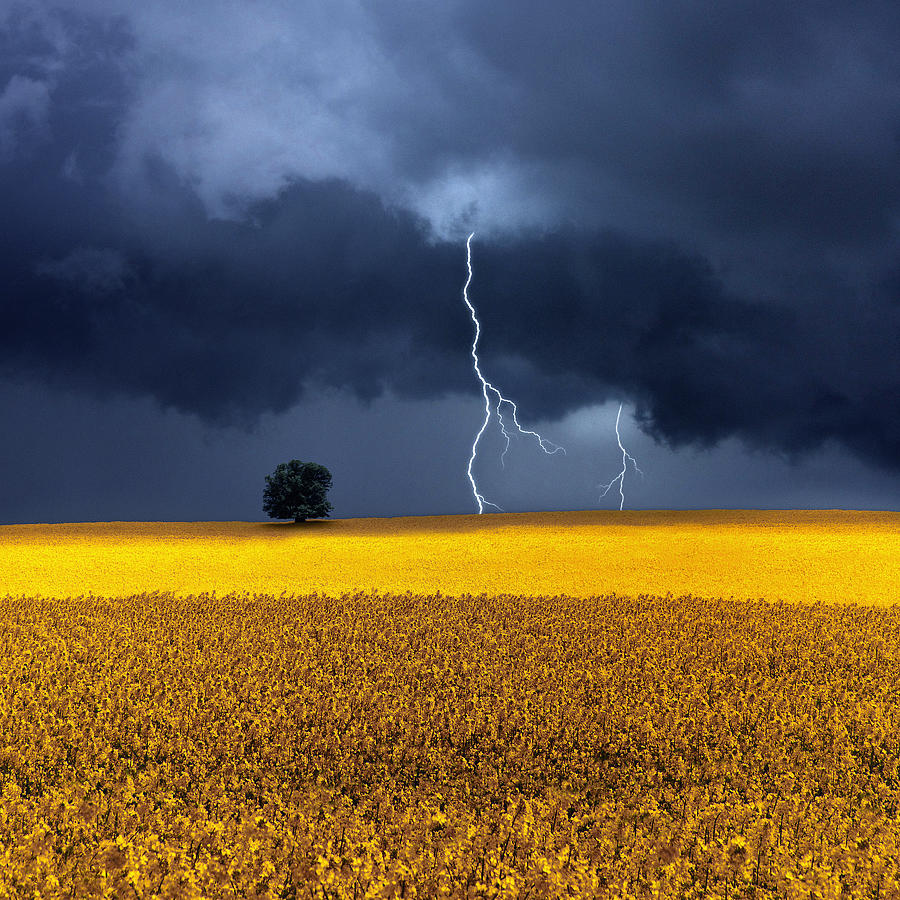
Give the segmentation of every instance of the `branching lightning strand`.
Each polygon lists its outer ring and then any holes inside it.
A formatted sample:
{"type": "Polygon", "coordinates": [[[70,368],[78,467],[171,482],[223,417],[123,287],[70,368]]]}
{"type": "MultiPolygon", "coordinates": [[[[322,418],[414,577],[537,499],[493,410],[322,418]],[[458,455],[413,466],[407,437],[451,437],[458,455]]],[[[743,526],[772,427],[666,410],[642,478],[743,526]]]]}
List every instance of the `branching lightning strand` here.
{"type": "Polygon", "coordinates": [[[623,509],[625,500],[624,489],[624,482],[628,461],[630,461],[635,471],[639,473],[643,476],[643,472],[638,466],[636,460],[627,451],[622,443],[619,428],[619,423],[623,405],[620,403],[616,417],[615,428],[618,445],[622,453],[622,470],[607,484],[602,486],[603,490],[600,494],[600,498],[605,497],[612,487],[617,481],[619,485],[620,501],[620,511],[623,509]]]}
{"type": "Polygon", "coordinates": [[[537,432],[522,428],[517,417],[517,405],[506,397],[490,382],[482,374],[477,350],[481,332],[481,327],[475,309],[468,296],[468,290],[473,277],[471,258],[471,241],[474,236],[474,232],[467,237],[467,268],[468,276],[463,289],[463,299],[470,312],[475,329],[475,333],[471,349],[474,371],[480,382],[485,403],[485,416],[481,426],[473,442],[471,455],[468,462],[467,473],[478,508],[479,515],[483,513],[486,505],[503,512],[498,505],[486,500],[478,490],[472,469],[477,455],[478,445],[490,422],[492,413],[491,396],[496,396],[496,405],[495,409],[500,429],[506,443],[501,455],[501,464],[505,465],[505,457],[510,445],[510,435],[506,428],[501,410],[502,404],[507,403],[512,409],[511,417],[517,431],[521,434],[534,437],[545,454],[552,455],[558,452],[565,453],[565,449],[541,437],[537,432]]]}

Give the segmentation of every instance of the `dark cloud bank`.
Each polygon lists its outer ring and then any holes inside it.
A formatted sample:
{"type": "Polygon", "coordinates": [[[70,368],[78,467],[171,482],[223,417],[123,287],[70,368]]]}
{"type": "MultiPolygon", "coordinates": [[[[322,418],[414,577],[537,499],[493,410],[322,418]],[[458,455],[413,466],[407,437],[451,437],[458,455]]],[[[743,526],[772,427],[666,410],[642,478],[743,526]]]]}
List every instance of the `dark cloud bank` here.
{"type": "Polygon", "coordinates": [[[900,64],[888,48],[897,46],[900,16],[892,5],[792,4],[768,18],[758,4],[607,7],[572,2],[569,13],[538,23],[515,7],[455,6],[447,43],[412,14],[377,8],[375,38],[404,78],[420,77],[421,97],[382,96],[359,121],[391,138],[391,172],[405,179],[408,203],[392,193],[389,176],[355,177],[350,169],[312,178],[284,164],[277,186],[228,196],[228,182],[196,178],[161,147],[145,146],[123,170],[122,157],[154,83],[138,52],[154,27],[105,13],[8,14],[0,48],[0,186],[4,210],[0,251],[0,374],[102,394],[139,395],[214,422],[253,422],[263,411],[286,411],[311,383],[344,386],[369,399],[386,390],[421,399],[472,390],[471,325],[461,301],[467,228],[475,228],[473,297],[484,326],[482,353],[496,382],[511,386],[531,413],[550,419],[609,398],[628,397],[647,433],[673,445],[711,445],[734,436],[753,446],[797,455],[831,441],[885,470],[900,471],[900,253],[900,64]],[[500,146],[513,184],[519,167],[549,199],[545,226],[510,208],[507,228],[497,227],[509,198],[501,190],[481,231],[479,209],[460,206],[454,229],[426,218],[441,164],[476,167],[493,159],[500,146]],[[597,214],[593,186],[612,183],[619,223],[597,214]],[[209,190],[231,210],[225,218],[210,216],[209,190]],[[470,56],[469,69],[450,66],[462,46],[470,56]],[[480,100],[469,93],[479,75],[480,100]]]}
{"type": "MultiPolygon", "coordinates": [[[[98,389],[150,394],[167,406],[227,421],[290,407],[310,379],[352,388],[366,398],[390,386],[402,395],[425,396],[471,389],[472,375],[467,356],[472,330],[460,297],[465,258],[460,246],[430,245],[410,215],[386,211],[376,198],[337,183],[299,184],[252,210],[254,225],[209,221],[198,207],[155,235],[91,198],[56,195],[52,234],[28,230],[26,247],[13,237],[3,244],[9,294],[0,321],[0,345],[7,374],[24,373],[98,389]]],[[[807,450],[832,437],[877,463],[900,468],[900,431],[894,411],[899,379],[894,346],[882,340],[883,329],[897,329],[897,298],[885,285],[882,303],[849,304],[825,327],[814,327],[789,305],[729,295],[704,259],[661,245],[610,234],[557,233],[543,238],[474,246],[476,278],[470,289],[484,328],[482,351],[500,383],[512,384],[531,412],[553,417],[624,391],[654,434],[674,443],[711,443],[731,435],[784,450],[807,450]]],[[[14,206],[13,222],[27,221],[35,191],[31,184],[14,206]]]]}

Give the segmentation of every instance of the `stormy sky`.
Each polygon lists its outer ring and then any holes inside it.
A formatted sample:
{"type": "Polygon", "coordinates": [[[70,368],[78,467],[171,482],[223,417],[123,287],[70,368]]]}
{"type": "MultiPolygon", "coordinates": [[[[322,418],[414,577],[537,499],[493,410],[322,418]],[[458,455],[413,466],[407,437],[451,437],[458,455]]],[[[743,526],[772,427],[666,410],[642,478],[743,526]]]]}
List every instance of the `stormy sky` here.
{"type": "Polygon", "coordinates": [[[380,0],[126,3],[122,0],[0,1],[0,522],[261,518],[262,477],[290,457],[321,462],[333,471],[335,516],[473,512],[466,464],[484,409],[471,361],[472,324],[462,300],[468,234],[473,231],[471,297],[481,321],[480,357],[485,375],[518,403],[521,424],[566,447],[566,456],[545,457],[533,441],[516,437],[501,467],[502,437],[491,427],[474,468],[483,495],[509,510],[617,507],[618,494],[598,495],[622,465],[613,425],[622,402],[621,437],[644,471],[626,475],[627,507],[900,508],[900,11],[895,2],[562,0],[554,3],[380,0]]]}

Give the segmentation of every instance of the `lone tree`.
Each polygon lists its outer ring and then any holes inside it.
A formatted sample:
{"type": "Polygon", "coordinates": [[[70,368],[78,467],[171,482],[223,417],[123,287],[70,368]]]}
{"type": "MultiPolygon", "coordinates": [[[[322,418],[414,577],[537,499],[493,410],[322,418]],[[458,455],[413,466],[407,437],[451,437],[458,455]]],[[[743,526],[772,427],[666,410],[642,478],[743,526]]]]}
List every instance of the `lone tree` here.
{"type": "Polygon", "coordinates": [[[266,485],[263,496],[263,509],[270,517],[280,519],[293,518],[296,523],[302,522],[309,518],[327,517],[333,506],[326,499],[327,491],[332,487],[332,477],[330,471],[324,466],[311,462],[304,462],[295,459],[285,463],[279,464],[272,475],[265,476],[266,485]]]}

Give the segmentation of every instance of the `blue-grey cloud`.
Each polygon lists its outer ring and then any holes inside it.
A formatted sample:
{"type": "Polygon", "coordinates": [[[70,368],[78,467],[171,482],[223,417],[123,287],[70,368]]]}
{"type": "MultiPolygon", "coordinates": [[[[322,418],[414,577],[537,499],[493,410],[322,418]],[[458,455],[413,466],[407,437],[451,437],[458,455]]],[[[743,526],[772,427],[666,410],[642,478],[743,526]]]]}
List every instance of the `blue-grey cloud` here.
{"type": "Polygon", "coordinates": [[[310,379],[345,387],[368,399],[389,388],[406,397],[434,397],[471,388],[469,322],[460,304],[464,229],[478,228],[473,296],[484,319],[484,356],[536,415],[555,417],[615,395],[631,399],[649,433],[674,444],[713,444],[731,437],[793,455],[832,441],[879,465],[900,468],[900,435],[892,413],[900,387],[897,223],[900,219],[900,67],[891,51],[900,35],[900,15],[887,4],[670,4],[568,2],[525,17],[514,4],[452,3],[429,13],[407,4],[312,3],[300,10],[265,1],[249,9],[162,3],[141,7],[98,0],[77,6],[0,8],[0,182],[5,210],[0,258],[5,294],[0,310],[0,371],[98,392],[141,395],[212,421],[244,421],[294,405],[310,379]]]}

